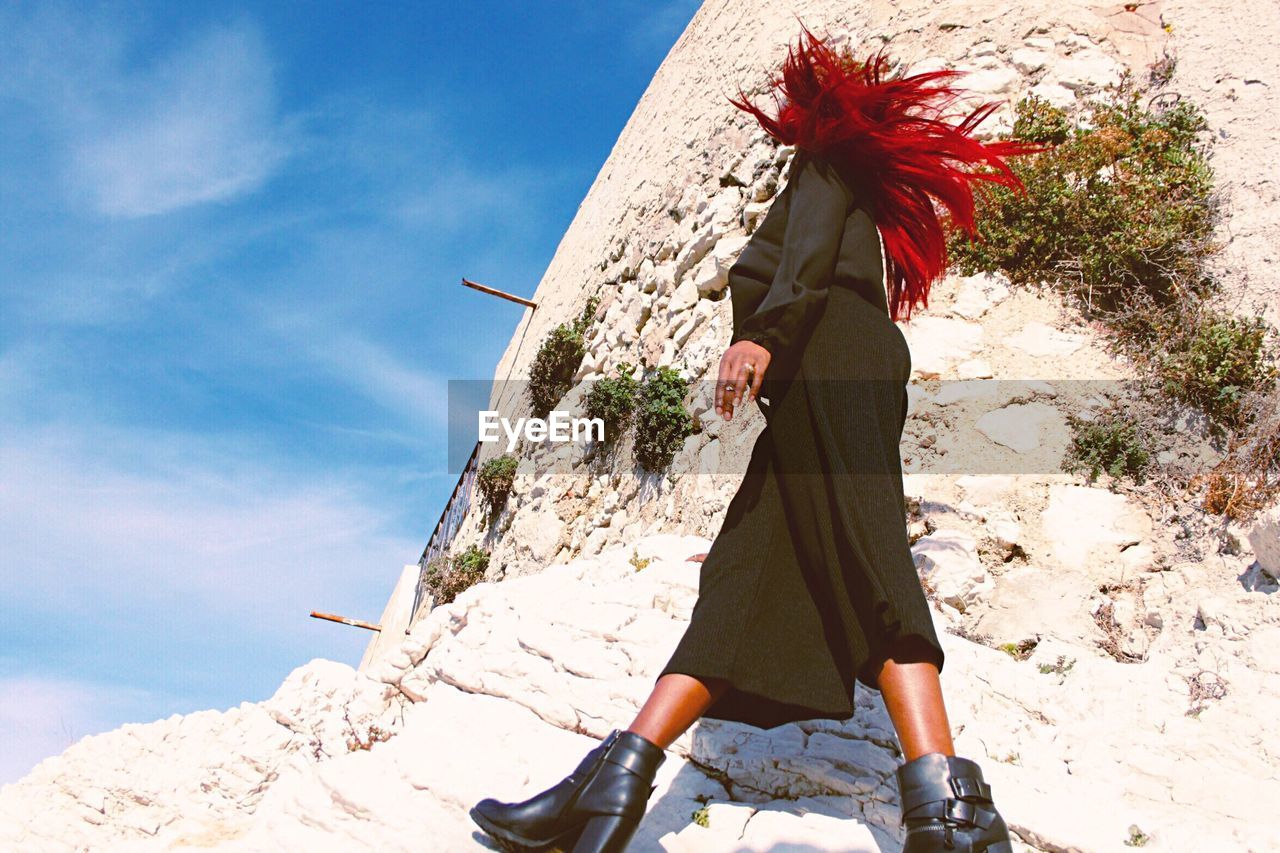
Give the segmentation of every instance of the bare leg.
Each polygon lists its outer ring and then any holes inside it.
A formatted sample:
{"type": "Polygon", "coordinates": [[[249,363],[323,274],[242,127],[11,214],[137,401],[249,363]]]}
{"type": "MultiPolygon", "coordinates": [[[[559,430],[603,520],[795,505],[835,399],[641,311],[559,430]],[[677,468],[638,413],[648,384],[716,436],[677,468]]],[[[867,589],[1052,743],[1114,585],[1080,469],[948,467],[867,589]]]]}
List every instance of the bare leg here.
{"type": "Polygon", "coordinates": [[[700,717],[719,697],[730,684],[724,679],[703,679],[679,673],[670,673],[659,678],[652,692],[628,729],[665,749],[700,717]]]}
{"type": "Polygon", "coordinates": [[[904,644],[893,652],[880,669],[878,676],[880,691],[904,752],[905,760],[910,761],[922,755],[935,752],[950,756],[955,752],[943,699],[937,666],[929,660],[927,652],[919,647],[912,648],[904,644]]]}

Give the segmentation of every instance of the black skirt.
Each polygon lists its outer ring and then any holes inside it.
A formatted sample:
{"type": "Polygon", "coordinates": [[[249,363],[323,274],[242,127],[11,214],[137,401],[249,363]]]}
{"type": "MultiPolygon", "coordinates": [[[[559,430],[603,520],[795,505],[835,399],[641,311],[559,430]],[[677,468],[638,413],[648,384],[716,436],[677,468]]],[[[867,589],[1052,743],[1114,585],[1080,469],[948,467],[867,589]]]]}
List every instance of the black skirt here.
{"type": "Polygon", "coordinates": [[[912,558],[905,521],[903,483],[899,447],[906,416],[911,359],[905,337],[873,295],[833,283],[821,316],[793,366],[770,366],[761,393],[766,425],[755,443],[745,477],[702,564],[699,595],[686,631],[660,675],[675,673],[728,680],[731,686],[704,715],[768,728],[797,720],[852,718],[854,680],[877,689],[876,674],[894,641],[910,637],[941,670],[944,656],[912,558]]]}

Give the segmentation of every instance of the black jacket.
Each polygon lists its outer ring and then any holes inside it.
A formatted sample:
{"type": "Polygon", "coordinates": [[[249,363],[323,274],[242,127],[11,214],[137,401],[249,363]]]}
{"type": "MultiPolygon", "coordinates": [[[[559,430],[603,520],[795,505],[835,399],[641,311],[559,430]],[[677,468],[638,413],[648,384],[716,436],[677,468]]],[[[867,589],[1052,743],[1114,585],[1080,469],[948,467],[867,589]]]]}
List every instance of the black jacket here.
{"type": "Polygon", "coordinates": [[[883,281],[883,261],[879,236],[868,208],[864,183],[851,167],[798,150],[785,188],[780,192],[728,274],[734,321],[732,341],[753,340],[777,358],[795,359],[825,306],[829,286],[851,287],[888,313],[883,281]]]}

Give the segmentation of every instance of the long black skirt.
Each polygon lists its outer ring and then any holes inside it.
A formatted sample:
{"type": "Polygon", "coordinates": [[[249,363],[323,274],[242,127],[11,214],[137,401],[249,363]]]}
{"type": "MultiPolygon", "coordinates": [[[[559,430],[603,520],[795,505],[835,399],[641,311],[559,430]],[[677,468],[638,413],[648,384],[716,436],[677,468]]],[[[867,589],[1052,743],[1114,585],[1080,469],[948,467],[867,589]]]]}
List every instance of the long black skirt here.
{"type": "Polygon", "coordinates": [[[685,633],[660,675],[675,673],[727,680],[731,686],[703,716],[767,728],[808,718],[846,720],[853,716],[854,680],[878,690],[877,672],[897,640],[910,639],[919,659],[930,660],[942,669],[944,656],[910,550],[904,511],[904,493],[899,447],[906,416],[911,359],[905,337],[884,311],[852,288],[832,286],[821,318],[793,365],[771,364],[760,395],[766,423],[754,446],[745,477],[702,564],[699,595],[685,633]]]}

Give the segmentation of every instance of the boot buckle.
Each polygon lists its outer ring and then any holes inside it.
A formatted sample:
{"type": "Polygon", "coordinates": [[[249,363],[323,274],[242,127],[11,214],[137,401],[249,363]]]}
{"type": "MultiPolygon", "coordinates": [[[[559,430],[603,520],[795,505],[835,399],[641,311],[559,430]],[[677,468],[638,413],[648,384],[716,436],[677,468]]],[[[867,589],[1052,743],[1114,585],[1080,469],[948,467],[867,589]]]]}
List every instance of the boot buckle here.
{"type": "Polygon", "coordinates": [[[972,777],[953,777],[949,780],[950,786],[956,797],[964,799],[975,797],[986,800],[991,800],[991,789],[988,784],[972,777]]]}
{"type": "Polygon", "coordinates": [[[949,798],[944,809],[945,820],[949,823],[953,822],[962,824],[975,825],[984,830],[990,827],[996,817],[994,812],[959,799],[949,798]]]}

